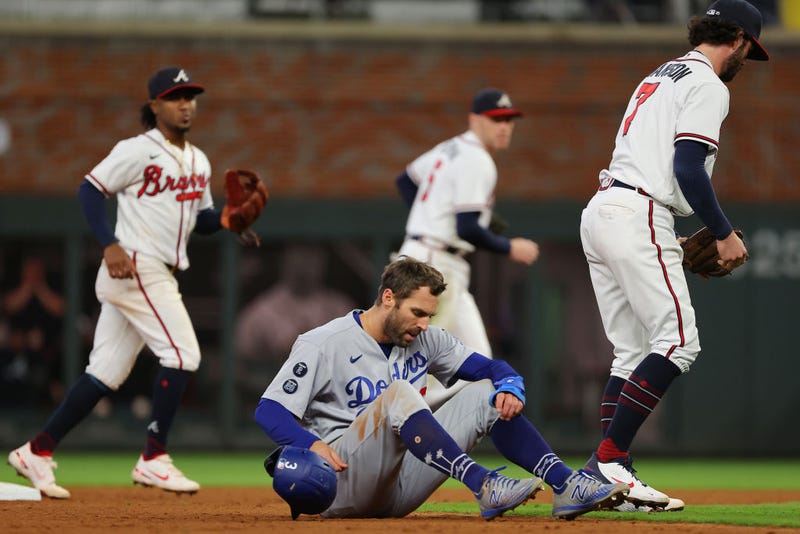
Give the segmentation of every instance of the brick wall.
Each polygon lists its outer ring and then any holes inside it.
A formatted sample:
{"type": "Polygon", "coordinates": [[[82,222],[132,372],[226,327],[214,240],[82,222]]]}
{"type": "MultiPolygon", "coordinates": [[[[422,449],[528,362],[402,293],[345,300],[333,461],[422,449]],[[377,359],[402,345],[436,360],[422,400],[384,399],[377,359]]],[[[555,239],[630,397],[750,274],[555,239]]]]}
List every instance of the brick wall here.
{"type": "MultiPolygon", "coordinates": [[[[503,33],[440,37],[433,31],[388,38],[375,31],[317,35],[253,30],[236,38],[221,32],[150,32],[127,29],[81,32],[55,27],[49,31],[0,29],[0,118],[10,126],[11,144],[0,156],[0,192],[72,195],[85,173],[106,155],[116,141],[139,133],[138,112],[146,97],[146,79],[153,70],[173,63],[185,66],[208,91],[199,98],[199,115],[190,139],[208,153],[217,178],[227,166],[245,166],[260,170],[274,195],[330,198],[394,196],[393,179],[411,159],[440,140],[465,130],[469,100],[475,91],[487,85],[503,87],[527,116],[518,123],[511,149],[499,157],[499,197],[537,200],[584,199],[595,189],[597,172],[609,162],[614,136],[627,99],[642,76],[667,59],[687,50],[683,28],[674,28],[672,39],[590,39],[526,37],[508,38],[503,33]]],[[[800,185],[794,175],[800,164],[800,99],[796,98],[800,71],[800,46],[783,43],[769,47],[774,61],[748,64],[731,86],[731,111],[723,131],[714,182],[721,199],[773,202],[800,200],[800,185]]],[[[222,193],[218,178],[212,186],[216,196],[222,193]]]]}

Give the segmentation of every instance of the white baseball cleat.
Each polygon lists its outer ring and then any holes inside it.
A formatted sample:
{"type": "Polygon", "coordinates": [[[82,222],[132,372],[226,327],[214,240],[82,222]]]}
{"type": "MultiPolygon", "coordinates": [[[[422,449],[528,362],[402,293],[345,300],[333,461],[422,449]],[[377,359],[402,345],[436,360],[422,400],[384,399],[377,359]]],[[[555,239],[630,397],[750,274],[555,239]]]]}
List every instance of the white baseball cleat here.
{"type": "Polygon", "coordinates": [[[636,475],[636,470],[632,467],[631,456],[605,463],[599,462],[595,452],[584,468],[601,481],[607,483],[622,483],[627,485],[630,489],[626,499],[636,505],[646,505],[652,507],[666,508],[670,501],[669,496],[651,487],[639,479],[636,475]]]}
{"type": "Polygon", "coordinates": [[[200,485],[196,482],[185,477],[179,469],[175,467],[171,458],[168,454],[163,454],[146,461],[141,454],[138,461],[131,474],[134,483],[149,487],[155,487],[178,493],[187,493],[191,494],[195,493],[200,489],[200,485]]]}
{"type": "Polygon", "coordinates": [[[635,504],[629,501],[625,501],[619,505],[614,507],[612,511],[623,512],[645,512],[643,513],[658,512],[681,511],[686,507],[684,501],[680,499],[669,497],[669,503],[664,506],[652,506],[644,504],[635,504]]]}
{"type": "Polygon", "coordinates": [[[37,489],[45,496],[57,499],[66,499],[70,497],[70,492],[64,488],[57,485],[55,481],[53,470],[57,468],[57,463],[49,456],[42,456],[34,454],[31,449],[30,441],[20,447],[10,452],[8,458],[8,463],[16,470],[19,475],[28,479],[33,485],[37,489]]]}

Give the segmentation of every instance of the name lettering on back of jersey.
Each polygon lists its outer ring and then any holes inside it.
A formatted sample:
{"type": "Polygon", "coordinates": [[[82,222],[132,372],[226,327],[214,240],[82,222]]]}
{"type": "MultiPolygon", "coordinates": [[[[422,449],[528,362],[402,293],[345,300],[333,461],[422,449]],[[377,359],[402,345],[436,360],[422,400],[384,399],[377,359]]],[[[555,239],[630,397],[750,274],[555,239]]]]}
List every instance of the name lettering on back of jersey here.
{"type": "Polygon", "coordinates": [[[687,64],[681,63],[675,63],[669,62],[662,65],[652,72],[648,77],[668,77],[675,82],[679,81],[682,78],[692,73],[691,69],[687,64]]]}
{"type": "Polygon", "coordinates": [[[175,198],[178,202],[193,200],[202,197],[204,191],[208,185],[209,179],[204,175],[193,174],[189,177],[183,176],[176,178],[169,175],[163,176],[163,168],[156,165],[149,165],[144,169],[143,174],[144,181],[141,187],[137,193],[137,197],[141,197],[145,195],[153,197],[158,195],[166,191],[169,192],[179,191],[175,198]],[[193,191],[186,191],[191,188],[193,191]]]}

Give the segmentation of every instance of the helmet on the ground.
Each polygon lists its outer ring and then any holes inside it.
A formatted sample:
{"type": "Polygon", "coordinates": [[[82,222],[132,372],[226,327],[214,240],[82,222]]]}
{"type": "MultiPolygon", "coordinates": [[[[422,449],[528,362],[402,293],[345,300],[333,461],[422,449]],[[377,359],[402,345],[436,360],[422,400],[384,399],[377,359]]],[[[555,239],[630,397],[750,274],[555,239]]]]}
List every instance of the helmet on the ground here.
{"type": "Polygon", "coordinates": [[[273,488],[290,506],[292,519],[296,519],[301,514],[319,514],[328,508],[335,498],[337,489],[336,471],[320,456],[311,450],[292,446],[281,446],[272,452],[264,461],[264,466],[268,474],[273,477],[273,488]]]}

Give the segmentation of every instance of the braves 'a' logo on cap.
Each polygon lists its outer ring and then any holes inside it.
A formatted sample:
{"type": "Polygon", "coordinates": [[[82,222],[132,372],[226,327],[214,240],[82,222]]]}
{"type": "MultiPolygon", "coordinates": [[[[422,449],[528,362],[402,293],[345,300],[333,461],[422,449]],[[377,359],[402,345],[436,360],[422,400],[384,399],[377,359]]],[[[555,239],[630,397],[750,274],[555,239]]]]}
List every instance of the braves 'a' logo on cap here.
{"type": "Polygon", "coordinates": [[[511,108],[512,107],[512,103],[510,98],[507,94],[503,93],[500,97],[496,103],[497,107],[507,108],[511,108]]]}
{"type": "Polygon", "coordinates": [[[173,82],[175,83],[182,82],[187,83],[189,82],[189,78],[184,69],[181,69],[175,78],[173,78],[173,82]]]}

